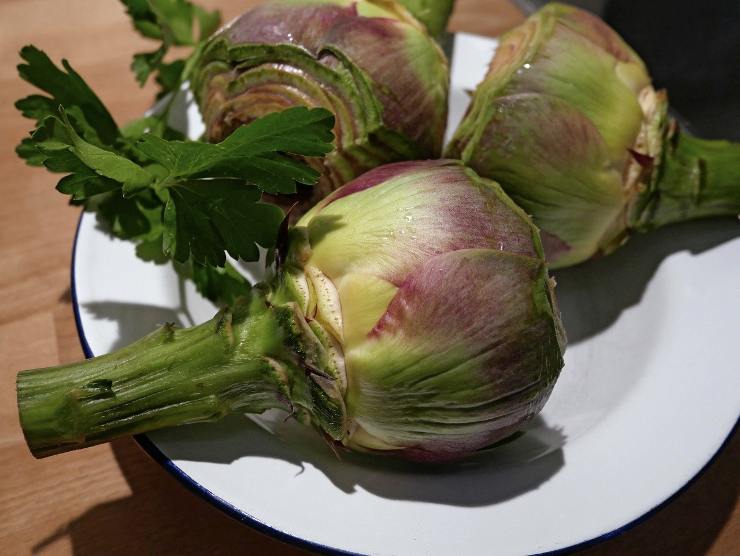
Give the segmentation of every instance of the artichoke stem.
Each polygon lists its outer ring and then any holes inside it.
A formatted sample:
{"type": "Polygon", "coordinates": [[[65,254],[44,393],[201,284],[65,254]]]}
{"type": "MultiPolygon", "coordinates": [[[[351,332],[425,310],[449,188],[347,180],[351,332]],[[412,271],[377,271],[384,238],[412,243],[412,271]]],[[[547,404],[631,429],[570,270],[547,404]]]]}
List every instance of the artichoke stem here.
{"type": "Polygon", "coordinates": [[[32,454],[39,458],[108,441],[120,436],[142,433],[182,424],[216,420],[234,411],[259,413],[271,407],[287,407],[280,380],[263,356],[279,350],[281,339],[280,329],[271,310],[266,307],[263,298],[254,295],[248,300],[242,299],[230,310],[224,310],[209,322],[189,329],[177,329],[169,324],[127,347],[116,352],[69,365],[20,372],[17,379],[17,394],[21,425],[32,454]]]}
{"type": "Polygon", "coordinates": [[[400,4],[404,5],[421,23],[425,25],[430,35],[437,38],[441,37],[446,30],[454,4],[454,0],[400,0],[400,4]]]}
{"type": "Polygon", "coordinates": [[[707,217],[740,215],[740,144],[722,140],[708,140],[695,137],[685,132],[678,132],[667,142],[665,157],[654,189],[648,192],[648,198],[635,226],[641,232],[673,223],[707,217]]]}

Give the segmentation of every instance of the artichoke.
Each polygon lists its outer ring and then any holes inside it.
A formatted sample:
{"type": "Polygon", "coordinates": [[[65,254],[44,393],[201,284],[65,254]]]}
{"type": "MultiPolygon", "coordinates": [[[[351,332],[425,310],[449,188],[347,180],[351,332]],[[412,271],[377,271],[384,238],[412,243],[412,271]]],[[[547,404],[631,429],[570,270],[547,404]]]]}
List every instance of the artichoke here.
{"type": "Polygon", "coordinates": [[[396,455],[418,461],[445,461],[463,457],[509,436],[540,411],[549,395],[563,364],[564,338],[536,227],[495,183],[481,178],[457,161],[402,162],[373,170],[330,195],[285,233],[272,278],[209,322],[187,330],[166,326],[124,349],[77,364],[19,373],[17,385],[20,419],[31,451],[39,457],[163,427],[217,419],[231,412],[259,413],[269,408],[282,408],[338,445],[353,450],[396,455]]]}
{"type": "Polygon", "coordinates": [[[366,171],[388,162],[440,157],[446,124],[449,71],[447,59],[437,44],[407,10],[392,0],[276,0],[253,8],[229,24],[206,43],[191,75],[191,84],[205,122],[207,140],[218,142],[239,126],[266,114],[293,106],[324,107],[336,115],[335,150],[324,159],[309,159],[309,163],[323,174],[318,186],[301,191],[309,207],[328,193],[366,171]]]}
{"type": "Polygon", "coordinates": [[[551,267],[568,266],[614,250],[634,232],[641,232],[681,220],[740,213],[740,145],[696,138],[685,132],[669,116],[666,91],[656,91],[640,57],[602,20],[578,8],[551,3],[502,37],[487,74],[474,93],[471,105],[446,154],[464,161],[482,175],[498,181],[507,193],[530,214],[542,231],[542,241],[551,267]]]}

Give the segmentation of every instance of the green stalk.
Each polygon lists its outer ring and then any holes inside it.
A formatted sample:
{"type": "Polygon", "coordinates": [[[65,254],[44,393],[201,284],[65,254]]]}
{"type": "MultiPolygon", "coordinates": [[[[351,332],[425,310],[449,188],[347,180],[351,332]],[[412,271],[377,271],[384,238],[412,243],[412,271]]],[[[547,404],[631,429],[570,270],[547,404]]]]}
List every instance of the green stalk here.
{"type": "Polygon", "coordinates": [[[637,204],[636,218],[631,227],[640,231],[645,231],[673,223],[701,218],[740,214],[740,144],[726,141],[701,139],[684,132],[678,132],[667,140],[665,157],[654,185],[642,195],[637,204]]]}
{"type": "Polygon", "coordinates": [[[430,35],[438,38],[442,36],[446,30],[449,19],[454,6],[454,0],[400,0],[400,3],[406,7],[417,19],[427,27],[430,35]]]}
{"type": "Polygon", "coordinates": [[[167,325],[124,349],[82,362],[53,368],[24,371],[18,375],[17,390],[20,419],[27,442],[34,456],[41,457],[108,441],[120,436],[141,433],[182,424],[217,420],[232,412],[259,413],[273,406],[291,410],[285,372],[280,372],[278,362],[291,359],[292,353],[284,347],[288,342],[277,312],[268,306],[261,295],[256,294],[237,303],[232,310],[223,310],[207,323],[188,329],[175,329],[173,325],[167,325]]]}

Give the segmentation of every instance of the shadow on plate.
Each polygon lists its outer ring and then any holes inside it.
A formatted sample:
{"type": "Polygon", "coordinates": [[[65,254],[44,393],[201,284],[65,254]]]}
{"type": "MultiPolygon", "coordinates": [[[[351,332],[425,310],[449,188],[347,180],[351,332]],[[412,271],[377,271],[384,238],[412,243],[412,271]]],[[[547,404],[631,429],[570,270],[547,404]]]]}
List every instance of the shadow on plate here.
{"type": "Polygon", "coordinates": [[[664,259],[674,253],[686,250],[696,255],[740,236],[740,227],[736,219],[713,219],[673,225],[644,234],[637,234],[624,245],[608,256],[573,267],[559,270],[553,272],[557,282],[556,293],[568,339],[569,345],[575,345],[590,338],[611,326],[624,310],[639,303],[647,285],[664,259]]]}
{"type": "Polygon", "coordinates": [[[118,326],[118,335],[111,347],[111,351],[120,349],[132,343],[165,323],[173,323],[179,327],[184,326],[179,312],[170,308],[141,304],[113,302],[84,302],[83,307],[97,318],[116,322],[118,326]]]}
{"type": "Polygon", "coordinates": [[[505,501],[537,488],[564,466],[563,446],[565,439],[561,432],[547,425],[541,417],[534,420],[524,435],[509,443],[460,463],[439,465],[419,465],[386,457],[342,452],[335,454],[313,430],[293,422],[285,422],[277,427],[277,437],[253,424],[247,417],[234,415],[216,423],[200,424],[155,433],[149,436],[171,459],[229,464],[245,457],[285,461],[295,466],[296,480],[310,466],[321,472],[338,488],[349,495],[359,487],[378,496],[396,500],[411,500],[470,507],[491,505],[505,501]]]}
{"type": "Polygon", "coordinates": [[[129,303],[111,301],[93,302],[83,303],[82,307],[91,313],[97,319],[112,321],[117,323],[117,337],[111,346],[110,351],[118,350],[132,343],[166,323],[172,323],[179,327],[192,326],[196,324],[188,308],[186,299],[184,278],[177,276],[179,306],[176,309],[146,304],[129,303]]]}

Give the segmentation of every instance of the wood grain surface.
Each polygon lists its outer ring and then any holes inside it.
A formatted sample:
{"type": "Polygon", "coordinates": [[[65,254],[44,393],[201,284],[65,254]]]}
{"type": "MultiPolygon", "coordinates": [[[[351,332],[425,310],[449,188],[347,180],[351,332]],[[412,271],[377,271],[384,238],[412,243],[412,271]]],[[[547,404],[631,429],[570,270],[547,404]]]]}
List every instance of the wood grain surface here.
{"type": "MultiPolygon", "coordinates": [[[[183,554],[306,554],[303,550],[276,541],[232,520],[183,488],[129,439],[40,461],[33,460],[25,447],[16,414],[14,383],[17,370],[73,361],[82,357],[72,313],[69,284],[71,247],[79,210],[68,206],[64,197],[54,191],[55,178],[42,170],[26,168],[16,157],[12,148],[31,126],[15,112],[12,103],[32,90],[17,78],[18,48],[31,42],[46,50],[55,61],[66,56],[101,96],[120,123],[141,114],[152,102],[153,88],[138,89],[129,70],[131,54],[152,47],[132,32],[122,6],[114,0],[0,0],[0,337],[0,554],[78,555],[183,554]]],[[[592,555],[740,555],[740,512],[738,508],[740,445],[737,434],[720,456],[699,479],[653,516],[621,535],[578,553],[592,555]]],[[[452,28],[494,36],[521,21],[522,16],[508,0],[459,0],[452,28]]],[[[228,19],[256,2],[247,0],[214,0],[201,3],[219,7],[228,19]]]]}

